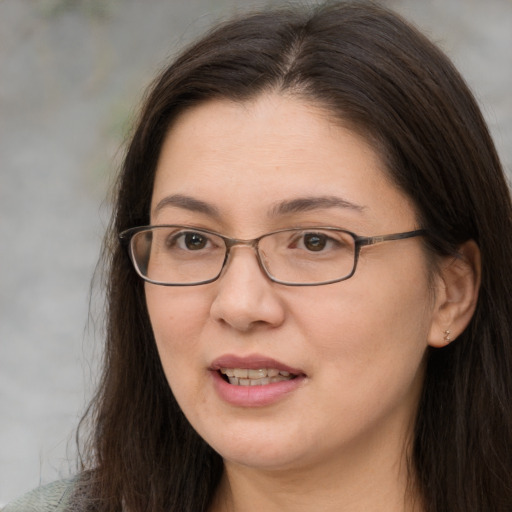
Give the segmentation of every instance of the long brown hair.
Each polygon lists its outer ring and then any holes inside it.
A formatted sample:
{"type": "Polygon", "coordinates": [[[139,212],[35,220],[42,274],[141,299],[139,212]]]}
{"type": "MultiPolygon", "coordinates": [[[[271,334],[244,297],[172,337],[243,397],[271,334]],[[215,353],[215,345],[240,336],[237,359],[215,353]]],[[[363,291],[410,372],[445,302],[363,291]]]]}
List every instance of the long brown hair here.
{"type": "Polygon", "coordinates": [[[385,8],[362,2],[341,2],[310,9],[277,9],[244,16],[225,23],[184,51],[153,83],[146,98],[119,177],[113,220],[107,236],[105,256],[108,267],[105,365],[101,385],[88,413],[94,427],[89,451],[85,450],[80,494],[90,508],[99,511],[165,511],[206,511],[222,473],[222,459],[194,431],[180,411],[163,374],[147,313],[142,282],[135,273],[117,235],[126,228],[149,224],[149,209],[156,165],[163,139],[178,114],[193,105],[218,97],[243,101],[267,91],[285,92],[319,105],[369,139],[386,162],[391,179],[415,202],[422,225],[430,234],[426,241],[435,253],[452,253],[463,242],[473,238],[481,249],[483,270],[480,296],[475,314],[464,334],[446,348],[429,350],[423,393],[416,422],[411,468],[427,512],[503,512],[512,510],[512,332],[512,218],[509,192],[492,140],[471,92],[445,55],[415,29],[385,8]]]}

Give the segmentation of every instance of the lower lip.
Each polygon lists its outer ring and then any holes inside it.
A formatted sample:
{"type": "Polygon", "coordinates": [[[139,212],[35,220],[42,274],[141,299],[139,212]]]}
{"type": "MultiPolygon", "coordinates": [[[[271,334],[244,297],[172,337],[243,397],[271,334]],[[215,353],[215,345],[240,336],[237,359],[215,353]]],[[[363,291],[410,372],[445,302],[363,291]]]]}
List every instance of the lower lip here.
{"type": "Polygon", "coordinates": [[[245,386],[233,385],[227,382],[223,379],[218,371],[211,371],[212,376],[215,389],[222,400],[234,406],[243,407],[261,407],[273,404],[281,400],[297,389],[301,386],[305,378],[304,376],[298,376],[289,380],[258,386],[245,386]]]}

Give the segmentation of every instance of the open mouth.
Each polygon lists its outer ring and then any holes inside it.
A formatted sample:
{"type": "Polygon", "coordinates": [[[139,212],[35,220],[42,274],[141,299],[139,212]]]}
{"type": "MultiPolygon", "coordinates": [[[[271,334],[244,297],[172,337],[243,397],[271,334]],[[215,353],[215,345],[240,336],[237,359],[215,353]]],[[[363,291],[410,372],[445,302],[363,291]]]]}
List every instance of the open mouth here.
{"type": "Polygon", "coordinates": [[[292,380],[298,376],[286,371],[273,368],[259,369],[235,368],[220,368],[219,372],[225,381],[237,386],[260,386],[285,381],[292,380]]]}

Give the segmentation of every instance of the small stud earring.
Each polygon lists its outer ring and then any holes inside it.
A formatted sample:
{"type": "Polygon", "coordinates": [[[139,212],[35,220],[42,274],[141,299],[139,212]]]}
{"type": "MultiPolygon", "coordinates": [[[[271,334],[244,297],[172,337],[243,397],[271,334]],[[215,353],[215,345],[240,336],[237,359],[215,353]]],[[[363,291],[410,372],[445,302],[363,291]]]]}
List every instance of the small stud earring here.
{"type": "Polygon", "coordinates": [[[449,330],[445,330],[444,333],[444,341],[448,343],[452,341],[451,335],[450,337],[451,331],[449,330]]]}

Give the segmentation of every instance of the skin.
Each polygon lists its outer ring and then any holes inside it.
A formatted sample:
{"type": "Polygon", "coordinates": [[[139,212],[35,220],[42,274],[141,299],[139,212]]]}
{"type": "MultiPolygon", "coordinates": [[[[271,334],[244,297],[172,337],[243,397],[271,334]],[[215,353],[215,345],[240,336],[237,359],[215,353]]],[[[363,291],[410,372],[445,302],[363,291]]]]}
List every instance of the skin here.
{"type": "MultiPolygon", "coordinates": [[[[451,326],[454,339],[459,328],[449,307],[446,281],[437,275],[429,280],[429,264],[420,237],[362,248],[356,274],[347,281],[316,287],[290,287],[272,283],[262,272],[251,247],[236,247],[219,281],[194,287],[164,287],[146,283],[146,298],[152,326],[165,373],[176,398],[194,428],[224,458],[226,470],[212,510],[274,511],[298,510],[347,511],[382,511],[419,510],[406,500],[408,442],[422,384],[425,352],[429,343],[443,345],[443,330],[451,326]],[[212,386],[211,362],[226,353],[240,356],[263,355],[300,369],[305,375],[301,385],[272,404],[260,407],[238,407],[224,402],[212,386]]],[[[290,96],[268,94],[246,103],[215,100],[185,111],[173,125],[162,148],[156,174],[151,210],[151,224],[185,224],[213,230],[232,237],[249,239],[277,229],[296,226],[330,225],[368,236],[419,229],[412,203],[388,178],[381,159],[364,139],[329,119],[322,110],[290,96]],[[323,206],[308,210],[271,215],[278,203],[298,198],[337,196],[357,207],[323,206]],[[165,198],[179,193],[207,203],[215,212],[198,211],[192,204],[166,203],[165,198]]]]}

